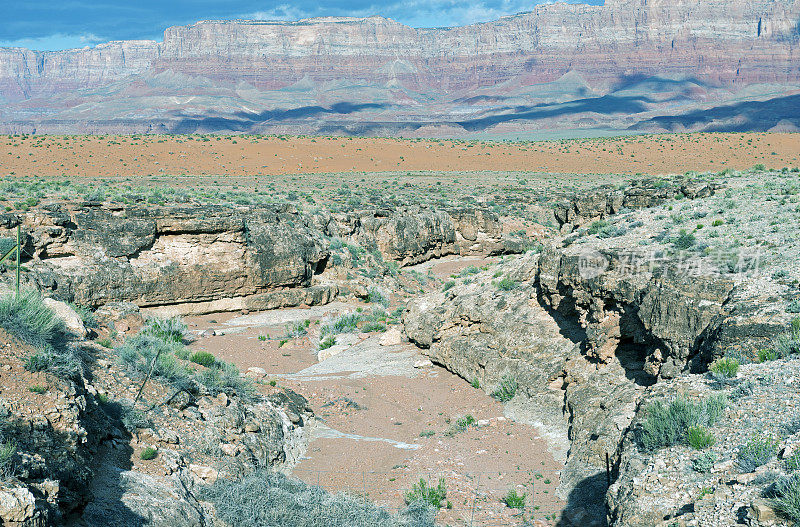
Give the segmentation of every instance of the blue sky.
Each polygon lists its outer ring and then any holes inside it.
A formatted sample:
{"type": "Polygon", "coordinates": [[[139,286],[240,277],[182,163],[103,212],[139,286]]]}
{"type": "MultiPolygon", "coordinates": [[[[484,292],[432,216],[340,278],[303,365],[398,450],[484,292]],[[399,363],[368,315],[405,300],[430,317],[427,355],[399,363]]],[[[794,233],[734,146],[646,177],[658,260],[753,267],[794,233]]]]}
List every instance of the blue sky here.
{"type": "MultiPolygon", "coordinates": [[[[359,16],[382,15],[415,27],[428,27],[460,25],[491,20],[504,15],[530,10],[537,4],[553,0],[327,0],[323,6],[312,0],[261,2],[232,0],[0,0],[0,47],[27,47],[32,49],[53,50],[87,46],[111,40],[134,39],[148,39],[161,40],[165,27],[192,23],[199,20],[243,18],[266,20],[289,20],[317,16],[359,16]]],[[[602,4],[602,0],[587,0],[583,3],[602,4]]]]}

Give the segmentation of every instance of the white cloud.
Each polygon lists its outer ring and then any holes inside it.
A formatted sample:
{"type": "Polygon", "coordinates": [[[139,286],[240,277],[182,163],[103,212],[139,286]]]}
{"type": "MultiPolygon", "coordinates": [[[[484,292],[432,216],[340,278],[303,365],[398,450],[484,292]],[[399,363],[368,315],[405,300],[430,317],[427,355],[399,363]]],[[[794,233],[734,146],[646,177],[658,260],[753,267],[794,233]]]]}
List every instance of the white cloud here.
{"type": "Polygon", "coordinates": [[[76,35],[56,34],[45,37],[0,41],[0,47],[20,47],[33,50],[48,51],[81,48],[88,46],[92,46],[105,40],[95,34],[89,33],[76,35]]]}

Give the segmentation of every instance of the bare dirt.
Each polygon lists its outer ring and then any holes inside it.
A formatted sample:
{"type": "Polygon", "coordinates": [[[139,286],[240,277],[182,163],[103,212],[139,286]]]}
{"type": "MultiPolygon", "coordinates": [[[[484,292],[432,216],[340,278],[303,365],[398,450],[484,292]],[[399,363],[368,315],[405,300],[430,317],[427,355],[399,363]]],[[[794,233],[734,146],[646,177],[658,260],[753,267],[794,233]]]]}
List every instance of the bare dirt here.
{"type": "Polygon", "coordinates": [[[587,174],[662,174],[748,168],[758,163],[774,168],[800,166],[800,133],[709,133],[705,134],[650,135],[609,138],[515,142],[335,137],[243,136],[0,136],[0,175],[112,178],[165,175],[204,175],[237,176],[355,172],[417,171],[497,171],[587,174]]]}
{"type": "MultiPolygon", "coordinates": [[[[410,343],[381,347],[379,333],[354,335],[358,342],[350,350],[320,363],[316,358],[319,322],[336,313],[355,310],[360,304],[335,303],[328,306],[292,309],[244,315],[210,315],[187,320],[195,333],[207,332],[190,347],[209,351],[219,358],[237,364],[243,371],[254,365],[268,371],[261,383],[264,390],[286,387],[307,397],[319,421],[314,427],[306,456],[293,471],[294,476],[332,491],[363,495],[389,509],[402,507],[404,494],[420,477],[435,484],[443,476],[451,509],[443,509],[438,520],[444,525],[518,525],[522,516],[552,524],[565,504],[554,495],[562,465],[555,460],[535,428],[506,418],[503,414],[503,405],[462,379],[437,366],[414,367],[415,362],[424,359],[410,343]],[[284,342],[287,322],[310,320],[309,335],[284,342]],[[511,489],[527,494],[525,510],[509,509],[500,500],[511,489]],[[471,415],[475,422],[461,430],[456,427],[457,420],[471,415]]],[[[478,259],[448,260],[435,265],[437,275],[486,262],[478,259]]]]}

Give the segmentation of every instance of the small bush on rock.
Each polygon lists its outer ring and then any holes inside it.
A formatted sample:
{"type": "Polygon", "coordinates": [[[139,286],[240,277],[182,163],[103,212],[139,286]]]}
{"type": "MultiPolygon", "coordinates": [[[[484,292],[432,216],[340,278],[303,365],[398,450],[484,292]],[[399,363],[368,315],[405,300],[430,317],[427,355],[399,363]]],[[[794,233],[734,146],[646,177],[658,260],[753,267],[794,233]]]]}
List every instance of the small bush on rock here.
{"type": "Polygon", "coordinates": [[[514,509],[524,509],[526,500],[526,493],[519,494],[516,489],[512,489],[500,500],[508,507],[514,509]]]}
{"type": "Polygon", "coordinates": [[[201,350],[193,353],[189,358],[191,362],[207,367],[213,367],[217,363],[216,359],[213,354],[206,351],[201,350]]]}
{"type": "Polygon", "coordinates": [[[340,494],[330,494],[322,489],[285,476],[260,470],[236,480],[219,479],[214,485],[200,489],[201,499],[212,502],[219,517],[228,524],[243,527],[434,527],[436,510],[420,501],[414,501],[396,515],[363,500],[340,494]]]}
{"type": "Polygon", "coordinates": [[[740,366],[739,362],[735,359],[727,357],[723,357],[713,362],[710,367],[710,370],[714,376],[725,378],[732,378],[736,377],[740,366]]]}
{"type": "Polygon", "coordinates": [[[159,318],[155,317],[147,320],[146,324],[142,328],[139,334],[152,336],[167,343],[173,343],[180,344],[185,341],[188,330],[187,326],[180,317],[164,318],[159,318]]]}
{"type": "Polygon", "coordinates": [[[151,460],[155,458],[157,454],[157,450],[155,448],[151,447],[146,447],[148,448],[143,449],[140,454],[140,459],[147,461],[147,460],[151,460]]]}
{"type": "Polygon", "coordinates": [[[435,486],[421,478],[417,483],[413,484],[411,489],[405,495],[405,500],[407,504],[418,502],[422,502],[437,509],[444,507],[446,503],[446,484],[444,478],[440,478],[438,482],[435,486]]]}
{"type": "Polygon", "coordinates": [[[30,372],[47,371],[63,377],[73,376],[81,367],[81,362],[75,350],[67,344],[68,334],[65,325],[43,302],[37,291],[24,291],[18,296],[8,295],[0,299],[0,326],[14,336],[38,350],[26,360],[25,366],[30,372]]]}
{"type": "Polygon", "coordinates": [[[795,474],[781,478],[777,481],[774,488],[774,498],[772,502],[776,510],[787,518],[796,523],[800,522],[800,474],[795,474]]]}
{"type": "Polygon", "coordinates": [[[688,444],[688,432],[690,427],[703,426],[712,426],[723,413],[727,400],[724,395],[715,395],[697,403],[679,397],[667,405],[660,401],[653,402],[646,410],[646,417],[637,432],[639,444],[646,451],[652,451],[682,443],[688,444]]]}
{"type": "Polygon", "coordinates": [[[505,277],[496,283],[499,290],[506,291],[510,291],[516,289],[519,285],[519,283],[506,277],[505,277]]]}
{"type": "Polygon", "coordinates": [[[319,347],[320,350],[324,350],[329,348],[335,345],[335,337],[331,335],[327,337],[320,342],[319,347]]]}
{"type": "Polygon", "coordinates": [[[0,433],[0,480],[9,478],[15,475],[17,467],[17,459],[18,455],[17,448],[14,442],[9,440],[5,440],[2,433],[0,433]]]}
{"type": "Polygon", "coordinates": [[[739,450],[737,464],[740,470],[744,472],[752,472],[757,468],[769,462],[777,453],[778,445],[778,441],[771,437],[766,435],[756,434],[739,450]]]}
{"type": "Polygon", "coordinates": [[[715,444],[716,440],[713,434],[711,433],[702,426],[690,426],[687,431],[687,441],[691,447],[697,450],[703,450],[715,444]]]}
{"type": "Polygon", "coordinates": [[[692,469],[697,472],[702,473],[709,473],[718,459],[718,457],[713,451],[707,451],[702,453],[697,457],[692,460],[692,469]]]}
{"type": "Polygon", "coordinates": [[[504,375],[499,386],[492,392],[491,396],[496,399],[502,402],[508,402],[515,396],[518,388],[518,384],[516,380],[509,375],[504,375]]]}

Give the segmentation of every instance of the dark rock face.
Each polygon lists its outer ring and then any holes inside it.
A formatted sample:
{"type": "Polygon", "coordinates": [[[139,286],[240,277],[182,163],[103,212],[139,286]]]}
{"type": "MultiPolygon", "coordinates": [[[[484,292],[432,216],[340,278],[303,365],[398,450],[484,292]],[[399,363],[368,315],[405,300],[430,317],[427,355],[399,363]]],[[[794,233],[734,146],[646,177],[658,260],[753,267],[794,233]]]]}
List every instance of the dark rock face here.
{"type": "Polygon", "coordinates": [[[31,269],[26,278],[30,283],[56,297],[92,307],[112,302],[132,302],[141,307],[186,304],[186,313],[244,309],[254,310],[327,303],[338,295],[340,285],[326,278],[331,237],[345,238],[404,266],[448,254],[494,254],[521,250],[502,236],[499,218],[490,212],[464,209],[451,215],[444,211],[414,209],[391,212],[374,211],[332,215],[322,212],[313,214],[299,213],[288,207],[236,208],[198,206],[130,207],[87,203],[75,206],[49,205],[21,215],[0,215],[0,224],[10,231],[21,223],[25,236],[26,265],[31,269]]]}

